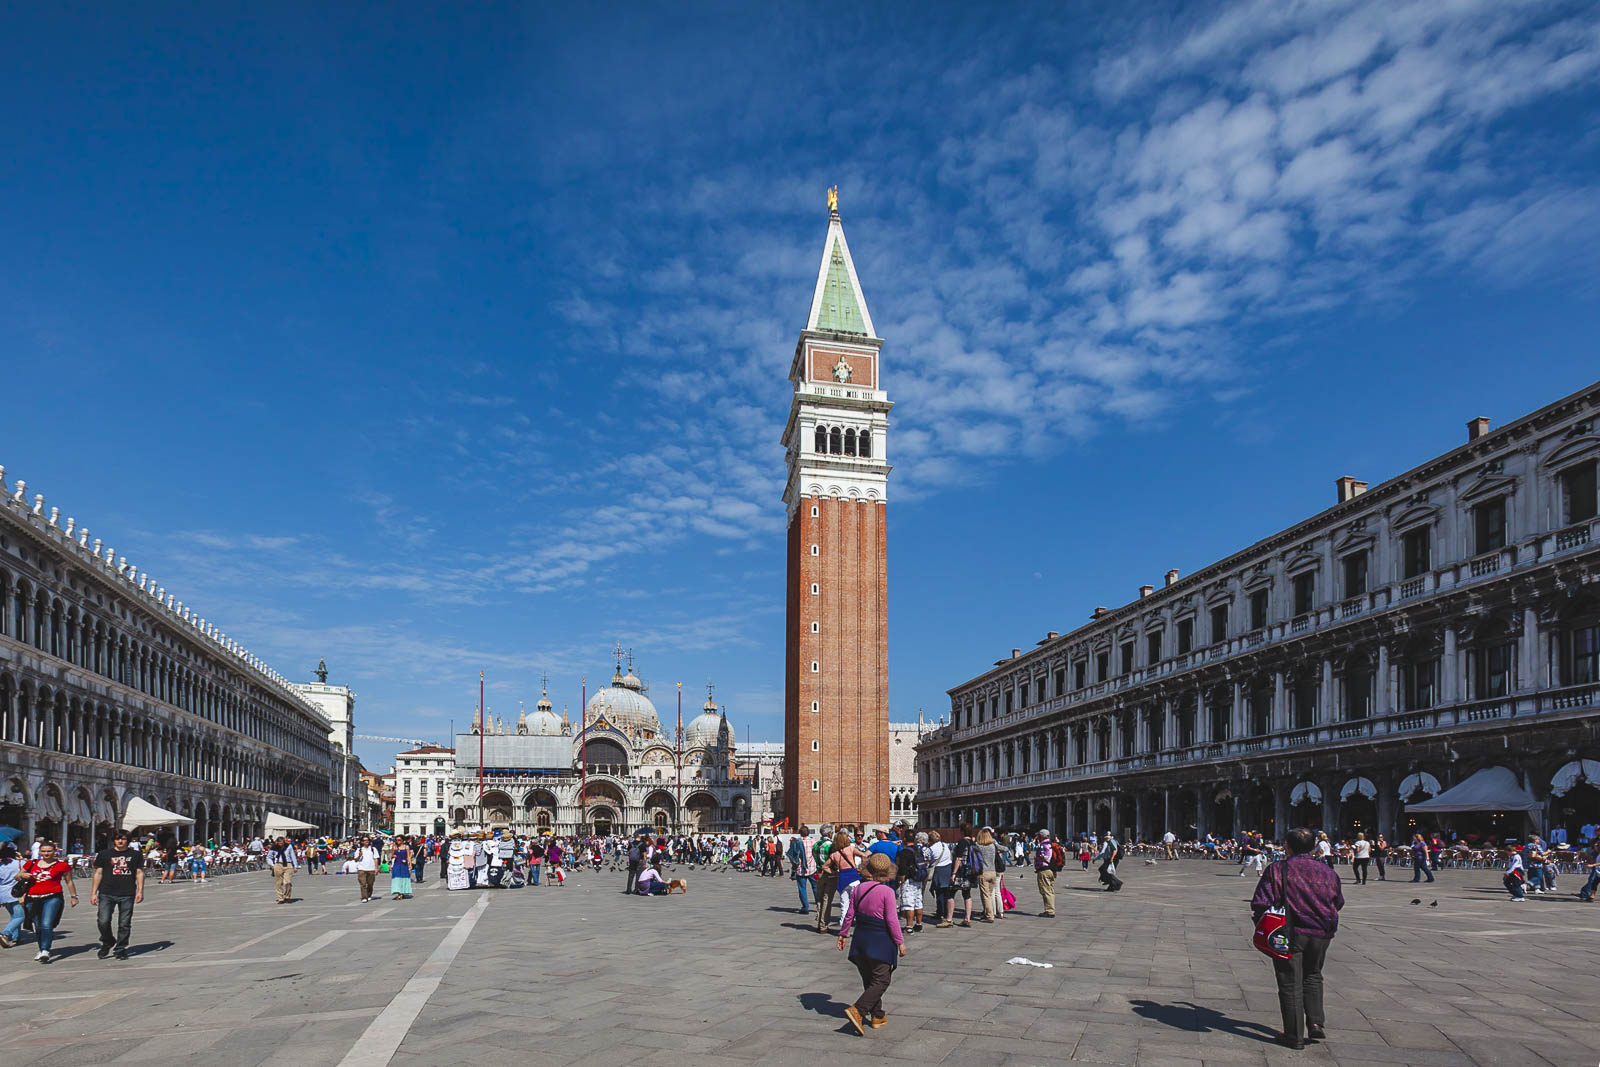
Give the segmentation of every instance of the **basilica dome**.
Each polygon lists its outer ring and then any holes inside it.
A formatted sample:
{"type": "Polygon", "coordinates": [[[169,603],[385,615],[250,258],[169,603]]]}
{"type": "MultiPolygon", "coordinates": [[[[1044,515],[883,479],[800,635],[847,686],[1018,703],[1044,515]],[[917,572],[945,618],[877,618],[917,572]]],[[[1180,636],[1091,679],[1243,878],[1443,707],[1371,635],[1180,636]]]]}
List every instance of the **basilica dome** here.
{"type": "Polygon", "coordinates": [[[586,705],[588,722],[592,725],[601,718],[630,737],[639,738],[646,734],[652,737],[660,737],[661,729],[656,709],[643,690],[615,684],[595,691],[586,705]]]}
{"type": "Polygon", "coordinates": [[[725,726],[725,720],[719,711],[718,706],[709,696],[701,713],[692,720],[685,731],[684,745],[688,748],[714,748],[719,742],[719,731],[725,726]]]}

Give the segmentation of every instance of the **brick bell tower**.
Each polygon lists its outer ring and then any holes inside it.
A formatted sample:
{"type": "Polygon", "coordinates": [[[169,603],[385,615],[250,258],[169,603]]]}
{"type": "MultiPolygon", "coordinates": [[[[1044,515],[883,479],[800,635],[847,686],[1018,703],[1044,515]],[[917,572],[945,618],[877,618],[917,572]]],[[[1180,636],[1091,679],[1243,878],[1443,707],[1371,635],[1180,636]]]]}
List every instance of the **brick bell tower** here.
{"type": "Polygon", "coordinates": [[[789,373],[795,390],[783,437],[789,471],[785,494],[788,528],[785,761],[783,809],[792,826],[837,823],[887,824],[889,817],[889,765],[886,562],[887,427],[891,404],[881,387],[879,358],[882,340],[876,337],[838,214],[836,190],[828,190],[829,227],[806,327],[800,334],[789,373]]]}

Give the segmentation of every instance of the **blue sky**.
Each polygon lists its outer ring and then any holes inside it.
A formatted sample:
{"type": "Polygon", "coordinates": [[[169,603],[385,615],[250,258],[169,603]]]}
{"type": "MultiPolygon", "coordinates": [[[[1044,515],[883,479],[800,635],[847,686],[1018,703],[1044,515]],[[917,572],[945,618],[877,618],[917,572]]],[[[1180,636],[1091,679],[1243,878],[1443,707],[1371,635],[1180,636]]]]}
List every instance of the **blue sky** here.
{"type": "MultiPolygon", "coordinates": [[[[224,18],[212,4],[134,13],[12,11],[0,56],[8,119],[0,169],[0,361],[6,392],[0,463],[288,676],[306,678],[320,655],[357,693],[364,732],[436,738],[469,717],[482,668],[494,712],[512,717],[548,670],[557,707],[608,674],[611,642],[631,645],[666,717],[679,679],[695,707],[710,676],[742,735],[781,738],[785,376],[820,257],[833,183],[883,348],[891,398],[890,610],[893,718],[941,713],[946,688],[1177,568],[1187,572],[1330,504],[1338,474],[1380,480],[1463,441],[1468,417],[1513,418],[1595,380],[1600,227],[1600,20],[1591,4],[1478,3],[1133,5],[1137,19],[1084,3],[995,10],[970,5],[404,6],[295,6],[224,18]]],[[[368,765],[386,767],[394,746],[362,746],[368,765]]]]}

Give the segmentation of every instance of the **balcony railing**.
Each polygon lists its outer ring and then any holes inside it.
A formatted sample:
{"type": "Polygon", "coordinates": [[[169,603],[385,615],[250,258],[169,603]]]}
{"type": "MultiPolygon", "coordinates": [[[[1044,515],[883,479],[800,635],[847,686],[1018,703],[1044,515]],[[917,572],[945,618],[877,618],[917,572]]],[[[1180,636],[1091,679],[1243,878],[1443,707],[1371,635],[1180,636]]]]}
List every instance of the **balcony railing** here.
{"type": "Polygon", "coordinates": [[[1342,602],[1339,609],[1341,618],[1350,618],[1361,614],[1365,607],[1365,597],[1357,596],[1342,602]]]}
{"type": "Polygon", "coordinates": [[[1470,563],[1470,574],[1475,578],[1495,573],[1500,570],[1501,559],[1499,552],[1489,554],[1473,559],[1470,563]]]}
{"type": "Polygon", "coordinates": [[[1591,523],[1585,523],[1557,532],[1555,540],[1556,550],[1562,551],[1588,544],[1591,538],[1591,523]]]}
{"type": "Polygon", "coordinates": [[[1308,614],[1303,614],[1294,618],[1291,623],[1291,632],[1299,633],[1309,629],[1311,622],[1311,616],[1308,614]]]}
{"type": "Polygon", "coordinates": [[[1402,582],[1399,595],[1401,599],[1407,599],[1421,595],[1425,590],[1426,582],[1425,577],[1418,577],[1402,582]]]}

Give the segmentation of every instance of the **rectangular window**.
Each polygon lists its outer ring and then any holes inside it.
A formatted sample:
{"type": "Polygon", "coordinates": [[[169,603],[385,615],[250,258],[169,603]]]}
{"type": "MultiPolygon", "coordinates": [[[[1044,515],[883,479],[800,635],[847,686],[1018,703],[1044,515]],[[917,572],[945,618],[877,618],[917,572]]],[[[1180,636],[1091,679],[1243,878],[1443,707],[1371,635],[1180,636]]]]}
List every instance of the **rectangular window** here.
{"type": "Polygon", "coordinates": [[[1308,572],[1293,577],[1294,615],[1305,615],[1314,609],[1315,572],[1308,572]]]}
{"type": "Polygon", "coordinates": [[[1352,669],[1346,673],[1344,681],[1344,718],[1349,721],[1363,720],[1370,717],[1372,708],[1372,675],[1363,670],[1352,669]]]}
{"type": "Polygon", "coordinates": [[[1474,686],[1473,699],[1488,699],[1506,696],[1510,691],[1513,648],[1511,643],[1474,650],[1471,656],[1474,686]]]}
{"type": "Polygon", "coordinates": [[[1057,668],[1054,674],[1055,695],[1058,697],[1064,694],[1066,690],[1066,673],[1065,668],[1057,668]]]}
{"type": "Polygon", "coordinates": [[[1368,591],[1368,552],[1358,552],[1343,558],[1344,586],[1344,598],[1359,597],[1368,591]]]}
{"type": "Polygon", "coordinates": [[[1268,590],[1261,590],[1252,594],[1250,600],[1250,618],[1252,630],[1259,630],[1267,625],[1268,590]]]}
{"type": "Polygon", "coordinates": [[[1025,682],[1020,684],[1018,700],[1020,708],[1029,706],[1029,699],[1030,685],[1025,682]]]}
{"type": "Polygon", "coordinates": [[[1130,674],[1134,668],[1134,655],[1135,643],[1130,641],[1123,644],[1120,651],[1120,674],[1125,675],[1130,674]]]}
{"type": "Polygon", "coordinates": [[[1192,619],[1184,619],[1177,624],[1177,645],[1176,654],[1180,655],[1186,655],[1192,650],[1193,642],[1193,631],[1194,625],[1192,619]]]}
{"type": "Polygon", "coordinates": [[[1600,483],[1597,479],[1597,470],[1600,466],[1600,462],[1590,461],[1567,469],[1560,474],[1566,525],[1596,518],[1600,483]]]}
{"type": "Polygon", "coordinates": [[[990,718],[997,718],[1000,713],[1000,702],[999,697],[993,697],[990,702],[990,718]]]}
{"type": "Polygon", "coordinates": [[[1408,579],[1418,577],[1431,569],[1431,527],[1425,525],[1402,534],[1402,579],[1408,579]]]}
{"type": "Polygon", "coordinates": [[[1567,633],[1565,662],[1563,666],[1563,683],[1569,685],[1591,684],[1600,681],[1600,624],[1572,630],[1567,633]]]}
{"type": "Polygon", "coordinates": [[[1506,543],[1506,502],[1504,497],[1498,497],[1476,506],[1473,510],[1475,537],[1475,554],[1482,554],[1494,551],[1504,547],[1506,543]]]}
{"type": "Polygon", "coordinates": [[[1228,607],[1224,605],[1212,609],[1210,615],[1210,637],[1213,644],[1226,640],[1228,636],[1228,607]]]}
{"type": "Polygon", "coordinates": [[[1159,663],[1162,658],[1162,634],[1159,630],[1147,635],[1148,663],[1152,665],[1159,663]]]}
{"type": "Polygon", "coordinates": [[[1008,714],[1012,712],[1014,708],[1014,691],[1007,689],[1004,694],[1005,712],[1008,714]]]}
{"type": "Polygon", "coordinates": [[[1109,652],[1099,652],[1096,657],[1096,672],[1098,681],[1104,681],[1109,678],[1110,666],[1110,656],[1109,652]]]}
{"type": "Polygon", "coordinates": [[[1290,692],[1295,729],[1307,729],[1317,725],[1318,715],[1317,699],[1319,688],[1316,677],[1306,677],[1297,681],[1290,692]]]}
{"type": "Polygon", "coordinates": [[[1081,690],[1087,685],[1087,660],[1077,662],[1075,666],[1075,689],[1081,690]]]}
{"type": "Polygon", "coordinates": [[[1403,709],[1409,711],[1422,710],[1435,706],[1437,697],[1438,660],[1426,660],[1403,665],[1401,671],[1403,709]]]}
{"type": "Polygon", "coordinates": [[[418,807],[425,810],[428,806],[428,799],[424,796],[419,798],[418,807]]]}

